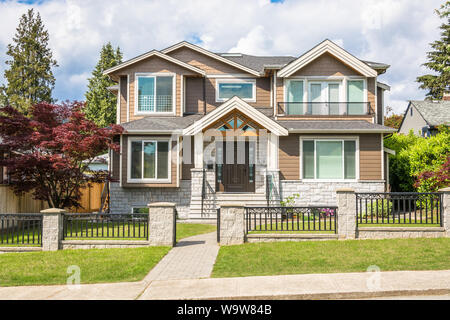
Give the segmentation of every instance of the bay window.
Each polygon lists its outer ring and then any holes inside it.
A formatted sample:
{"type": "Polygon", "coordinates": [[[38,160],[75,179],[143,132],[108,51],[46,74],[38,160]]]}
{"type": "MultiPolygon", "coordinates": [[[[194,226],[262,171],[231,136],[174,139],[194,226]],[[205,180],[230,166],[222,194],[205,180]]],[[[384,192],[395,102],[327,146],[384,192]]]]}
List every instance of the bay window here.
{"type": "Polygon", "coordinates": [[[148,74],[136,76],[137,87],[136,94],[137,98],[136,100],[137,104],[136,107],[137,113],[174,113],[174,96],[173,92],[174,88],[174,75],[148,74]]]}
{"type": "Polygon", "coordinates": [[[302,164],[302,175],[303,179],[325,180],[353,180],[357,178],[356,169],[357,171],[357,153],[356,140],[346,139],[314,139],[309,140],[302,140],[301,144],[302,164]]]}
{"type": "Polygon", "coordinates": [[[157,140],[131,140],[129,150],[129,176],[130,180],[156,180],[154,181],[163,180],[169,180],[170,166],[170,162],[169,141],[157,140]]]}
{"type": "Polygon", "coordinates": [[[228,79],[227,79],[216,80],[216,101],[221,102],[225,101],[235,96],[239,97],[245,101],[252,102],[256,102],[256,85],[255,80],[228,79]]]}

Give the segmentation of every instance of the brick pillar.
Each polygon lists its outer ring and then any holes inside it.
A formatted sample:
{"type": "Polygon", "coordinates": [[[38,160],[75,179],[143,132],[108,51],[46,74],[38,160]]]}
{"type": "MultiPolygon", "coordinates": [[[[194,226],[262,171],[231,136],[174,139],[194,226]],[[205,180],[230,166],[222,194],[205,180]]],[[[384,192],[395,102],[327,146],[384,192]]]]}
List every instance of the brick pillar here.
{"type": "Polygon", "coordinates": [[[345,188],[336,190],[337,198],[338,209],[337,218],[337,232],[340,239],[355,239],[356,235],[356,198],[354,190],[345,188]]]}
{"type": "Polygon", "coordinates": [[[442,216],[443,226],[445,230],[447,238],[448,237],[450,237],[450,187],[449,187],[439,190],[439,191],[443,193],[443,197],[442,210],[443,208],[442,216]]]}
{"type": "Polygon", "coordinates": [[[244,206],[237,204],[225,204],[220,206],[220,244],[224,245],[239,244],[244,243],[245,237],[245,229],[244,210],[244,206]]]}
{"type": "Polygon", "coordinates": [[[51,209],[42,210],[41,212],[43,216],[42,242],[42,251],[56,251],[60,249],[60,244],[62,240],[63,236],[63,215],[61,215],[67,211],[63,210],[64,209],[50,208],[51,209]]]}
{"type": "Polygon", "coordinates": [[[148,224],[149,240],[149,244],[153,246],[174,246],[176,242],[176,208],[174,203],[152,203],[148,204],[149,210],[149,220],[148,224]]]}

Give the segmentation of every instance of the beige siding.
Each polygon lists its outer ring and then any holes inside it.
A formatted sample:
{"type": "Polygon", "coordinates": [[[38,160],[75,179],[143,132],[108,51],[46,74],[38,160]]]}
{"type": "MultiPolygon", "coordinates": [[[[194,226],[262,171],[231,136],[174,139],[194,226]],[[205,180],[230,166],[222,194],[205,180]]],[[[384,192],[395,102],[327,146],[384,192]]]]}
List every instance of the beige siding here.
{"type": "Polygon", "coordinates": [[[177,187],[177,141],[172,139],[172,145],[170,146],[171,150],[171,183],[127,183],[127,177],[128,171],[127,173],[128,151],[128,137],[138,137],[144,139],[150,139],[155,137],[153,136],[123,136],[122,155],[122,186],[125,187],[177,187]]]}
{"type": "Polygon", "coordinates": [[[208,56],[186,47],[183,47],[168,53],[166,54],[179,60],[199,68],[203,70],[208,74],[242,74],[247,72],[238,68],[236,68],[218,60],[208,56]]]}
{"type": "Polygon", "coordinates": [[[382,163],[381,138],[381,134],[361,134],[359,143],[360,145],[360,180],[382,180],[382,163]]]}
{"type": "Polygon", "coordinates": [[[375,99],[376,93],[376,78],[367,78],[367,93],[368,95],[367,100],[370,104],[373,115],[376,111],[376,97],[375,99]]]}
{"type": "Polygon", "coordinates": [[[121,76],[120,79],[120,123],[128,122],[127,121],[127,107],[128,91],[127,80],[127,76],[121,76]]]}
{"type": "Polygon", "coordinates": [[[299,136],[296,134],[292,134],[285,137],[279,137],[279,159],[280,179],[285,180],[296,180],[300,179],[299,169],[300,165],[299,158],[299,154],[300,150],[299,145],[299,136]]]}
{"type": "MultiPolygon", "coordinates": [[[[382,180],[382,167],[381,134],[359,134],[360,160],[360,180],[382,180]]],[[[291,134],[286,137],[280,137],[279,144],[279,163],[280,175],[282,180],[296,180],[300,179],[300,138],[300,134],[291,134]]],[[[312,135],[305,134],[301,134],[303,137],[312,135]]],[[[313,136],[322,136],[319,134],[313,134],[313,136]]],[[[346,136],[346,134],[341,134],[338,136],[346,136]]],[[[322,134],[325,136],[329,136],[329,134],[322,134]]]]}
{"type": "MultiPolygon", "coordinates": [[[[131,121],[143,118],[144,117],[135,115],[135,73],[174,73],[176,76],[176,86],[175,90],[176,94],[176,115],[182,116],[181,95],[181,75],[190,76],[197,76],[198,74],[192,71],[158,57],[154,56],[142,61],[120,70],[120,76],[129,76],[129,121],[131,121]]],[[[123,117],[123,112],[126,116],[126,100],[121,99],[121,123],[126,122],[126,117],[123,117]]]]}
{"type": "Polygon", "coordinates": [[[341,61],[337,59],[333,56],[331,54],[325,53],[296,72],[291,76],[360,76],[361,74],[357,71],[348,66],[341,61]]]}
{"type": "Polygon", "coordinates": [[[384,91],[383,89],[378,87],[377,90],[377,122],[378,124],[382,124],[383,123],[384,111],[384,91]]]}

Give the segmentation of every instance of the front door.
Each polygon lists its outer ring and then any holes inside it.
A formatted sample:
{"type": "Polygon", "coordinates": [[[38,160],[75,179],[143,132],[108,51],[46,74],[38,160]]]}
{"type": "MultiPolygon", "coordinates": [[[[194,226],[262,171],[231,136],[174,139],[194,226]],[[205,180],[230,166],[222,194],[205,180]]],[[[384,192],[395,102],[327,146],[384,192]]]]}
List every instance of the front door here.
{"type": "Polygon", "coordinates": [[[222,158],[224,160],[218,162],[216,169],[217,190],[223,192],[255,192],[255,168],[254,161],[252,161],[254,153],[254,143],[247,142],[239,142],[243,144],[244,149],[238,148],[238,142],[231,143],[217,143],[217,156],[222,158]],[[234,148],[231,151],[230,148],[234,148]]]}

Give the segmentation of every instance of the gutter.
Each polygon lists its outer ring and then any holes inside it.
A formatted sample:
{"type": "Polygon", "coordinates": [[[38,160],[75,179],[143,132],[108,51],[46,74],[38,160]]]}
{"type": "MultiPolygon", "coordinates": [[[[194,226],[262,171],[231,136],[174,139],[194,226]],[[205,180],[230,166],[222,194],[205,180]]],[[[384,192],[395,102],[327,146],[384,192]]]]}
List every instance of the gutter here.
{"type": "Polygon", "coordinates": [[[394,129],[300,129],[288,128],[289,133],[392,133],[397,131],[394,129]]]}
{"type": "Polygon", "coordinates": [[[176,130],[125,130],[127,131],[123,132],[123,135],[132,134],[182,134],[183,132],[183,130],[178,129],[176,130]]]}

